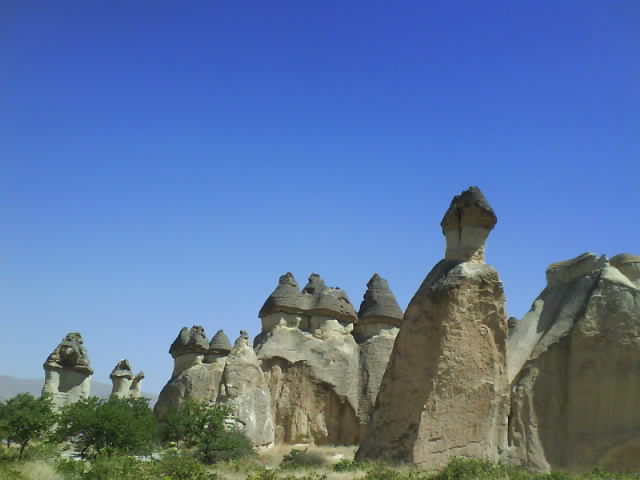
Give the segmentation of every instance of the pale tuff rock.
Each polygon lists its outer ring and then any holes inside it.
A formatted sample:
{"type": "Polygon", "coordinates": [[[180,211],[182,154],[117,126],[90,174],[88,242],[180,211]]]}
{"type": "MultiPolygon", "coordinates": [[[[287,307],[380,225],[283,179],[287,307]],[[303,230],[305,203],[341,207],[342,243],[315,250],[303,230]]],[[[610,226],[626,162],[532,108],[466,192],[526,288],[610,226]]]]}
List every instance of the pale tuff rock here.
{"type": "Polygon", "coordinates": [[[54,403],[57,408],[64,406],[89,397],[91,378],[93,371],[90,366],[90,361],[81,336],[79,332],[70,332],[64,338],[48,357],[43,366],[45,373],[45,380],[42,393],[51,395],[54,403]]]}
{"type": "Polygon", "coordinates": [[[263,329],[262,333],[256,338],[255,347],[269,386],[275,424],[275,441],[280,443],[352,444],[357,441],[359,434],[357,417],[358,393],[358,347],[351,333],[354,323],[357,319],[355,312],[345,292],[339,289],[327,287],[318,274],[312,274],[303,290],[299,291],[293,275],[289,273],[280,277],[279,285],[260,311],[263,329]]]}
{"type": "Polygon", "coordinates": [[[140,371],[133,379],[129,392],[129,396],[132,398],[141,398],[141,384],[145,377],[144,372],[140,371]]]}
{"type": "Polygon", "coordinates": [[[191,329],[184,327],[171,347],[170,352],[174,358],[174,371],[171,378],[162,390],[154,409],[157,415],[163,415],[169,407],[176,407],[186,399],[208,402],[215,402],[218,396],[223,371],[230,346],[228,339],[222,330],[217,333],[209,345],[203,327],[196,326],[191,329]]]}
{"type": "Polygon", "coordinates": [[[583,254],[575,259],[551,265],[547,272],[548,285],[536,300],[532,309],[518,324],[509,342],[510,360],[510,375],[513,379],[509,437],[511,447],[509,454],[512,460],[538,470],[563,469],[573,471],[587,471],[598,465],[607,470],[637,471],[640,467],[640,458],[637,454],[640,441],[640,410],[636,407],[640,388],[640,289],[633,283],[634,271],[627,266],[636,263],[632,255],[615,256],[615,264],[593,254],[583,254]]]}
{"type": "Polygon", "coordinates": [[[110,378],[112,382],[112,388],[111,397],[122,398],[128,398],[132,382],[134,376],[129,363],[127,359],[123,359],[118,362],[111,373],[110,378]]]}
{"type": "Polygon", "coordinates": [[[359,318],[353,332],[355,338],[359,345],[360,380],[359,393],[358,417],[361,427],[361,437],[364,433],[369,419],[370,413],[373,409],[383,375],[387,366],[403,314],[386,280],[381,277],[376,273],[370,279],[358,314],[359,318]]]}
{"type": "Polygon", "coordinates": [[[258,359],[253,349],[249,344],[247,332],[241,331],[240,337],[236,341],[227,359],[222,378],[221,390],[217,401],[232,408],[237,425],[252,441],[257,446],[267,447],[274,444],[274,428],[270,394],[258,359]]]}
{"type": "Polygon", "coordinates": [[[445,214],[441,222],[442,231],[446,238],[446,246],[445,260],[475,261],[484,263],[484,251],[486,238],[497,222],[497,217],[480,190],[476,187],[469,187],[469,189],[454,197],[449,208],[445,214]]]}
{"type": "Polygon", "coordinates": [[[356,416],[358,399],[358,346],[350,334],[335,334],[323,339],[296,328],[279,327],[262,334],[256,339],[256,351],[269,386],[275,426],[275,443],[356,444],[359,436],[358,420],[356,416]]]}
{"type": "Polygon", "coordinates": [[[635,286],[640,287],[640,256],[629,254],[625,254],[624,253],[612,257],[610,261],[611,265],[615,267],[629,279],[635,286]]]}
{"type": "Polygon", "coordinates": [[[110,378],[112,382],[112,388],[111,397],[120,398],[136,398],[140,397],[141,382],[144,378],[144,372],[139,372],[135,377],[128,361],[129,360],[123,359],[118,362],[111,373],[110,378]]]}
{"type": "Polygon", "coordinates": [[[366,433],[357,452],[357,459],[385,459],[411,463],[432,468],[444,465],[454,456],[476,457],[497,461],[506,447],[509,400],[506,370],[506,346],[507,328],[502,284],[493,268],[482,263],[485,237],[496,222],[494,212],[476,187],[455,198],[442,223],[448,241],[447,258],[438,263],[427,276],[406,310],[366,433]],[[453,228],[457,233],[454,239],[447,235],[453,228]]]}

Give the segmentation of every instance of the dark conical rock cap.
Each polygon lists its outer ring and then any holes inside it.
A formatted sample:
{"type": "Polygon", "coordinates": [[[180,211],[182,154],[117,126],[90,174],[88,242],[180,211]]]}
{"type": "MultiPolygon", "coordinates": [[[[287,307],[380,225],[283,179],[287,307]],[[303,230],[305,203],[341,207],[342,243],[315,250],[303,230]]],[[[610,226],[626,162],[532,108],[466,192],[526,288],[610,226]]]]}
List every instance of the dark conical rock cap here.
{"type": "Polygon", "coordinates": [[[229,353],[232,347],[230,342],[227,336],[222,329],[217,331],[217,332],[212,339],[209,345],[209,351],[213,353],[229,353]]]}
{"type": "Polygon", "coordinates": [[[442,231],[444,233],[450,230],[457,229],[467,226],[471,226],[485,228],[491,231],[497,222],[497,218],[492,208],[479,188],[475,186],[472,186],[453,198],[450,205],[441,222],[442,231]]]}
{"type": "Polygon", "coordinates": [[[123,377],[133,379],[133,373],[130,365],[128,359],[123,359],[118,362],[110,374],[110,378],[123,377]]]}
{"type": "Polygon", "coordinates": [[[309,315],[322,315],[330,317],[346,322],[357,322],[357,315],[353,306],[350,301],[346,292],[339,288],[327,287],[319,274],[313,273],[309,277],[308,282],[302,292],[307,306],[306,313],[309,315]]]}
{"type": "Polygon", "coordinates": [[[259,311],[259,317],[262,318],[267,315],[277,312],[294,313],[301,313],[304,308],[303,300],[297,283],[292,273],[289,272],[279,277],[278,286],[267,299],[259,311]]]}
{"type": "Polygon", "coordinates": [[[190,329],[184,326],[171,346],[169,352],[175,359],[178,356],[190,353],[206,353],[209,347],[209,343],[206,337],[204,329],[202,326],[194,326],[190,329]]]}
{"type": "Polygon", "coordinates": [[[387,281],[376,273],[371,278],[367,284],[367,288],[359,310],[358,317],[360,322],[367,321],[381,321],[393,324],[399,326],[403,317],[403,313],[398,304],[394,295],[391,291],[387,281]]]}
{"type": "Polygon", "coordinates": [[[327,288],[325,283],[322,279],[319,274],[313,273],[309,276],[307,285],[303,288],[302,293],[317,296],[321,294],[321,292],[327,288]]]}

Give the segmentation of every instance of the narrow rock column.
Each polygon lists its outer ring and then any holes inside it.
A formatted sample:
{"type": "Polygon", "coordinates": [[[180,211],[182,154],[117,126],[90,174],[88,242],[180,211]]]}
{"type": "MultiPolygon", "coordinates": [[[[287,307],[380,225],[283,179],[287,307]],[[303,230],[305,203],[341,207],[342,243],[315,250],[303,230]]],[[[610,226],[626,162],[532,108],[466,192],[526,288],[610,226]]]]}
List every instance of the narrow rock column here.
{"type": "Polygon", "coordinates": [[[124,359],[118,362],[111,373],[110,378],[112,382],[112,391],[110,396],[113,398],[128,398],[130,395],[130,390],[134,376],[128,360],[124,359]]]}
{"type": "Polygon", "coordinates": [[[484,242],[496,222],[495,214],[478,188],[472,187],[453,199],[441,223],[447,242],[445,258],[432,269],[412,299],[405,313],[365,436],[356,455],[356,459],[385,459],[432,468],[443,466],[454,456],[476,457],[496,461],[506,448],[508,404],[508,386],[506,370],[507,320],[505,316],[503,287],[495,270],[484,263],[484,242]]]}

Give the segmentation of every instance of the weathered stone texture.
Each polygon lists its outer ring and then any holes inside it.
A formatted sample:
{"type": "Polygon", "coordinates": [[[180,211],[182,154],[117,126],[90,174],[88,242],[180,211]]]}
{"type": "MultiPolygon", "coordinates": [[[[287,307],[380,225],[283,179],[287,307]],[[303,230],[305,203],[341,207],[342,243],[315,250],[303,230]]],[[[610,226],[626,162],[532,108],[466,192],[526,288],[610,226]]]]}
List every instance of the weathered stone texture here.
{"type": "Polygon", "coordinates": [[[269,385],[276,429],[276,443],[355,444],[358,439],[359,426],[356,416],[358,399],[358,346],[348,330],[334,331],[322,338],[296,328],[281,325],[261,334],[256,340],[256,350],[269,385]]]}
{"type": "Polygon", "coordinates": [[[630,276],[610,264],[605,258],[585,253],[575,259],[550,266],[547,273],[548,285],[534,304],[534,309],[519,323],[513,338],[518,344],[510,342],[510,351],[528,346],[526,359],[511,366],[514,381],[509,435],[511,460],[538,470],[561,469],[573,471],[587,471],[598,465],[609,470],[636,471],[640,468],[640,409],[636,408],[640,388],[640,291],[633,281],[633,270],[630,276]]]}
{"type": "Polygon", "coordinates": [[[507,419],[509,404],[506,357],[507,322],[504,310],[504,295],[502,285],[495,270],[484,263],[484,241],[496,222],[495,214],[480,191],[473,187],[454,198],[441,223],[447,242],[445,259],[438,263],[427,276],[406,310],[366,433],[357,453],[356,459],[387,459],[398,462],[408,462],[431,468],[444,465],[454,456],[477,457],[497,461],[507,446],[507,419]]]}
{"type": "Polygon", "coordinates": [[[265,447],[274,445],[274,428],[270,395],[266,381],[256,354],[248,342],[248,335],[242,331],[227,359],[222,378],[221,390],[218,399],[219,403],[227,405],[232,409],[239,428],[243,430],[256,446],[265,447]]]}
{"type": "Polygon", "coordinates": [[[508,387],[506,375],[506,342],[507,328],[502,285],[495,271],[489,266],[477,263],[448,261],[444,260],[435,266],[411,301],[404,317],[366,434],[357,453],[357,459],[386,459],[431,467],[444,466],[452,456],[466,456],[498,460],[506,445],[508,402],[508,387]]]}

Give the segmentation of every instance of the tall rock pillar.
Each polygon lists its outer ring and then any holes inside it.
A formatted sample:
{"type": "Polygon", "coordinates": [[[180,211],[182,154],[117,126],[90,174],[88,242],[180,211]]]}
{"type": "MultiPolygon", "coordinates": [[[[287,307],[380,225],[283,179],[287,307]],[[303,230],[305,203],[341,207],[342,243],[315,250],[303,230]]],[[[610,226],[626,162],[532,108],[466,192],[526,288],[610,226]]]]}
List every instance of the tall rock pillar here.
{"type": "Polygon", "coordinates": [[[495,214],[478,188],[472,187],[453,199],[441,223],[447,244],[445,258],[434,266],[412,299],[405,313],[377,399],[366,434],[356,455],[357,459],[386,459],[398,462],[408,462],[421,466],[437,467],[446,464],[454,455],[498,460],[506,446],[509,401],[506,360],[507,320],[505,316],[503,288],[496,271],[484,262],[485,240],[497,221],[495,214]]]}

